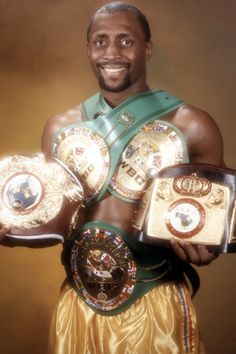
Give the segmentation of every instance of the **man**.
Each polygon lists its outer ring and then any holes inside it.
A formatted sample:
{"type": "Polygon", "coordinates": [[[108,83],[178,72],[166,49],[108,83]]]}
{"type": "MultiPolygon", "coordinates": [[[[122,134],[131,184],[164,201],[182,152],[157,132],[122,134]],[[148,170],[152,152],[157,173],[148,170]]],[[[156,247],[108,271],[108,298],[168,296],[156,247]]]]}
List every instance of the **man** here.
{"type": "Polygon", "coordinates": [[[63,286],[60,300],[55,312],[51,332],[51,354],[76,353],[168,353],[198,353],[203,351],[190,294],[183,276],[184,265],[191,263],[198,265],[208,264],[217,257],[202,245],[194,246],[187,242],[172,240],[172,250],[151,246],[138,242],[132,238],[132,219],[141,195],[144,191],[150,168],[161,168],[168,164],[170,149],[165,149],[165,156],[160,156],[160,132],[163,128],[164,145],[167,131],[175,136],[179,149],[174,147],[170,162],[200,162],[223,165],[222,141],[220,133],[215,123],[207,113],[182,102],[164,92],[150,90],[146,80],[146,63],[152,55],[152,44],[149,26],[143,14],[132,5],[117,2],[106,5],[97,11],[90,21],[88,29],[88,57],[100,88],[100,93],[74,109],[50,119],[45,128],[42,140],[43,153],[62,159],[83,181],[85,192],[85,207],[79,216],[79,221],[74,225],[75,231],[66,242],[63,259],[71,286],[67,281],[63,286]],[[177,149],[181,156],[177,158],[177,149]]]}

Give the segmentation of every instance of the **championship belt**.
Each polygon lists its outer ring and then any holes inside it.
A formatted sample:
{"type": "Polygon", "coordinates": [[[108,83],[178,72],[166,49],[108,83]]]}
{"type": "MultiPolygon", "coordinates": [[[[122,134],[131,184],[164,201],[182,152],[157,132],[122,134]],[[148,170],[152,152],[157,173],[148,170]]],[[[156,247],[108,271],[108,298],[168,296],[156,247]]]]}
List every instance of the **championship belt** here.
{"type": "Polygon", "coordinates": [[[0,223],[11,229],[1,243],[8,245],[18,245],[35,241],[39,243],[45,245],[63,242],[64,237],[69,233],[70,227],[82,204],[83,194],[83,189],[78,179],[62,163],[55,159],[46,160],[43,154],[36,154],[32,155],[17,155],[5,158],[0,161],[0,223]]]}
{"type": "Polygon", "coordinates": [[[168,167],[160,171],[157,176],[150,184],[142,200],[135,216],[134,224],[134,228],[142,232],[135,236],[141,241],[152,243],[160,243],[164,244],[173,238],[187,240],[194,244],[204,244],[210,248],[224,253],[231,252],[236,252],[236,236],[233,235],[235,224],[236,204],[235,200],[236,192],[236,171],[211,165],[203,164],[182,164],[168,167]]]}
{"type": "Polygon", "coordinates": [[[73,276],[73,282],[76,290],[87,304],[95,311],[106,313],[117,308],[126,302],[132,293],[136,282],[136,265],[134,261],[133,256],[127,245],[120,235],[112,231],[99,228],[88,228],[81,233],[79,238],[74,243],[71,252],[71,269],[73,276]]]}
{"type": "MultiPolygon", "coordinates": [[[[154,164],[160,165],[158,147],[150,141],[150,145],[146,144],[142,140],[142,147],[136,145],[140,142],[135,141],[133,146],[129,147],[136,149],[136,155],[140,154],[140,161],[136,160],[138,166],[134,166],[142,170],[141,177],[137,175],[138,181],[137,186],[132,187],[133,181],[133,167],[131,166],[127,177],[127,173],[123,173],[123,168],[121,165],[121,176],[116,175],[112,181],[111,186],[109,184],[120,161],[123,152],[126,146],[131,140],[142,128],[145,130],[147,125],[152,122],[159,119],[164,115],[178,108],[184,102],[171,95],[163,91],[158,90],[154,91],[151,90],[131,97],[112,109],[109,106],[107,112],[100,111],[99,107],[103,108],[101,103],[102,99],[101,94],[96,95],[81,105],[82,113],[87,120],[74,125],[65,127],[59,131],[53,143],[53,154],[62,161],[82,180],[84,188],[84,200],[86,204],[90,204],[98,202],[108,190],[112,193],[117,190],[117,197],[137,199],[137,195],[142,187],[145,171],[146,165],[142,167],[142,163],[145,158],[146,150],[151,151],[155,154],[154,159],[154,164]],[[123,185],[124,178],[128,177],[129,186],[126,191],[123,185]],[[138,187],[138,193],[136,193],[135,187],[138,187]]],[[[149,134],[153,141],[154,135],[160,135],[161,130],[165,129],[164,135],[168,138],[161,140],[169,140],[169,145],[174,145],[178,146],[178,142],[174,142],[176,135],[181,135],[180,131],[173,134],[167,132],[172,124],[166,122],[164,126],[158,125],[148,126],[147,130],[153,130],[153,135],[150,131],[149,134]]],[[[179,155],[183,155],[184,162],[187,162],[187,151],[184,143],[182,142],[181,150],[179,155]]],[[[179,159],[174,159],[174,163],[179,163],[179,159]]],[[[126,156],[129,160],[130,149],[126,156]]],[[[127,168],[129,161],[125,164],[127,168]]]]}
{"type": "Polygon", "coordinates": [[[133,237],[112,225],[96,220],[87,223],[83,225],[82,230],[74,233],[64,244],[63,256],[63,260],[70,283],[86,304],[96,312],[105,315],[115,315],[123,311],[133,303],[141,296],[161,282],[167,277],[171,279],[177,275],[170,273],[172,268],[170,259],[163,251],[161,255],[154,254],[150,254],[150,245],[141,248],[149,252],[142,259],[142,263],[138,262],[132,250],[132,244],[141,245],[133,237]]]}
{"type": "Polygon", "coordinates": [[[85,191],[84,196],[85,201],[88,202],[95,197],[102,187],[107,178],[110,165],[109,149],[104,139],[98,134],[89,128],[77,126],[78,127],[71,127],[59,134],[54,144],[53,148],[55,156],[67,166],[76,176],[80,177],[83,182],[85,191]]]}
{"type": "Polygon", "coordinates": [[[165,167],[172,165],[178,164],[186,160],[185,146],[180,134],[176,128],[167,122],[159,120],[153,122],[148,124],[133,138],[128,143],[123,153],[117,169],[110,182],[110,187],[109,191],[115,195],[119,194],[122,199],[128,198],[135,201],[140,200],[145,189],[148,180],[147,176],[151,173],[156,173],[165,167]]]}

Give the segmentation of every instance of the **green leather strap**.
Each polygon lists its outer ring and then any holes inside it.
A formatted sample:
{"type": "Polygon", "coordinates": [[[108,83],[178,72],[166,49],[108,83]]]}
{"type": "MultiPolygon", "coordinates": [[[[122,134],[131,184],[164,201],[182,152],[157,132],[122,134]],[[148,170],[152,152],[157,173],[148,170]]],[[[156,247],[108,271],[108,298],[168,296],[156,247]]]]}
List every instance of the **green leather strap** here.
{"type": "MultiPolygon", "coordinates": [[[[97,94],[83,103],[81,106],[82,113],[86,120],[79,125],[89,128],[102,136],[105,140],[109,147],[111,165],[107,179],[94,202],[100,201],[105,192],[119,161],[121,155],[128,141],[145,125],[153,121],[174,110],[184,102],[162,90],[151,90],[132,97],[123,102],[113,109],[109,110],[109,106],[105,102],[100,94],[97,94]],[[131,118],[130,122],[126,123],[121,119],[124,114],[131,118]]],[[[187,150],[185,147],[184,162],[187,162],[187,150]]],[[[174,127],[169,123],[164,123],[171,126],[182,136],[182,134],[174,127]]]]}

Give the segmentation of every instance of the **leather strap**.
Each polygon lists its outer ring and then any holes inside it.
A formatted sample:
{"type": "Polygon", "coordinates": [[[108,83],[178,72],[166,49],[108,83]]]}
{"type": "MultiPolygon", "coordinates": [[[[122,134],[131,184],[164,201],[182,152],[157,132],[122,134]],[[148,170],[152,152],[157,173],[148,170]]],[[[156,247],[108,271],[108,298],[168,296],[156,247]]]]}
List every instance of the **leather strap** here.
{"type": "MultiPolygon", "coordinates": [[[[99,104],[102,104],[101,94],[97,94],[90,99],[81,104],[81,110],[87,121],[80,123],[80,126],[88,127],[101,135],[105,140],[109,147],[111,164],[107,179],[94,202],[96,202],[101,199],[105,192],[112,176],[113,175],[125,146],[132,137],[145,125],[153,121],[174,110],[184,102],[162,90],[152,90],[139,94],[128,99],[113,109],[104,114],[100,114],[94,121],[95,110],[99,110],[99,104]]],[[[185,147],[185,161],[187,161],[187,150],[185,147]]],[[[181,132],[178,131],[179,135],[182,136],[181,132]]]]}

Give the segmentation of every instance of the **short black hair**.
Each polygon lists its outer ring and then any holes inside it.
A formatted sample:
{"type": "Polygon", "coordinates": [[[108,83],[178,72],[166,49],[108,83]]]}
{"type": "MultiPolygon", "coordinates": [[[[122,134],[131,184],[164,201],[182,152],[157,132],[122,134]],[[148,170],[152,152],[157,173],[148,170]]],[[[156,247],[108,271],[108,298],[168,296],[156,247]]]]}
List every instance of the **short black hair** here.
{"type": "Polygon", "coordinates": [[[150,27],[148,21],[146,17],[138,8],[133,5],[126,3],[118,1],[114,2],[111,2],[106,4],[97,10],[94,15],[90,18],[89,24],[87,30],[87,40],[89,40],[89,35],[94,19],[97,14],[104,13],[126,12],[128,12],[134,15],[138,20],[142,28],[144,35],[145,41],[149,42],[151,38],[151,32],[150,27]]]}

